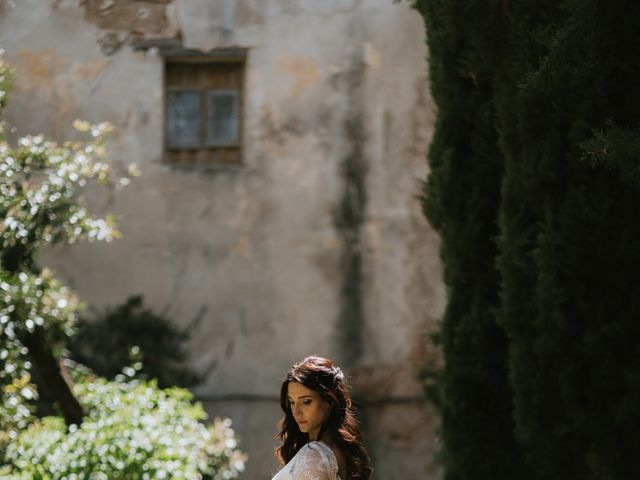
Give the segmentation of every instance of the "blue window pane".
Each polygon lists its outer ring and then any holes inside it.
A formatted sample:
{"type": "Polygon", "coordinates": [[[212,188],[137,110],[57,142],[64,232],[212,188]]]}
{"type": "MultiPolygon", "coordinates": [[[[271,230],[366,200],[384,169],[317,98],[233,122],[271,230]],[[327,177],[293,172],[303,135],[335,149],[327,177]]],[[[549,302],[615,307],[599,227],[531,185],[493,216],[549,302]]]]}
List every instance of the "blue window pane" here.
{"type": "Polygon", "coordinates": [[[206,137],[206,141],[207,145],[226,145],[239,143],[239,116],[238,112],[239,98],[237,91],[223,91],[219,90],[207,92],[207,111],[206,116],[207,120],[206,137]]]}
{"type": "Polygon", "coordinates": [[[198,92],[186,91],[175,91],[168,93],[167,106],[167,137],[169,147],[198,147],[200,143],[200,96],[198,92]]]}

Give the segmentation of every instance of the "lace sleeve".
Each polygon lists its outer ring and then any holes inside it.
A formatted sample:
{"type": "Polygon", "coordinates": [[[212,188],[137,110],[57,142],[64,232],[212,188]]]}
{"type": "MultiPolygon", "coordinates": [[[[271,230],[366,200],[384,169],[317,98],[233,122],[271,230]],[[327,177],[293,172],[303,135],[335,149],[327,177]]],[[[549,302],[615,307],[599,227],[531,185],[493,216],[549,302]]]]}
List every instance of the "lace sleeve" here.
{"type": "Polygon", "coordinates": [[[333,454],[328,447],[318,442],[313,442],[306,445],[300,451],[292,465],[289,471],[291,480],[335,480],[338,478],[337,473],[337,463],[333,454]]]}

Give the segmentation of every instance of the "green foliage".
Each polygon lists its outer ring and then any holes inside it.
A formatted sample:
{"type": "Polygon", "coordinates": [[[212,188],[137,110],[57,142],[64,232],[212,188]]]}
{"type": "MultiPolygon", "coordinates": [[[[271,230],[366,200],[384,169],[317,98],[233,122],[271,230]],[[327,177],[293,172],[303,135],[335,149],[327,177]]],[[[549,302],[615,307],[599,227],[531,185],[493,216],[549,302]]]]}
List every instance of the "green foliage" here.
{"type": "MultiPolygon", "coordinates": [[[[60,348],[72,330],[80,304],[71,291],[54,278],[48,270],[39,270],[35,263],[35,257],[41,245],[62,242],[74,243],[79,240],[110,240],[117,235],[109,218],[103,219],[91,217],[81,203],[80,190],[91,180],[106,184],[111,181],[110,167],[104,161],[104,135],[110,130],[107,124],[95,126],[78,123],[78,128],[91,131],[94,140],[87,142],[66,142],[62,145],[45,140],[41,137],[26,137],[19,140],[17,148],[13,148],[5,141],[0,141],[0,212],[4,221],[0,226],[0,343],[0,386],[12,385],[16,381],[28,379],[31,366],[23,338],[38,329],[43,330],[53,349],[60,348]]],[[[126,185],[127,179],[117,180],[118,185],[126,185]]],[[[2,395],[3,404],[8,397],[2,395]]],[[[10,426],[0,425],[4,429],[10,426]]]]}
{"type": "Polygon", "coordinates": [[[109,382],[103,379],[85,376],[76,383],[75,392],[88,410],[86,419],[79,427],[73,426],[68,429],[60,417],[46,417],[33,423],[8,445],[6,453],[7,466],[0,470],[0,477],[7,479],[53,480],[72,479],[108,479],[131,480],[158,478],[228,480],[236,478],[243,469],[245,457],[239,450],[229,421],[217,419],[207,427],[202,422],[206,416],[200,405],[191,401],[191,395],[187,390],[176,388],[163,390],[158,388],[156,382],[133,380],[118,382],[109,382]]]}
{"type": "MultiPolygon", "coordinates": [[[[0,418],[0,429],[13,434],[28,421],[31,409],[28,404],[35,395],[34,387],[30,384],[32,363],[24,340],[38,330],[47,340],[47,348],[57,356],[72,331],[80,304],[75,295],[46,269],[40,269],[35,263],[37,253],[44,244],[71,243],[82,240],[107,242],[118,235],[110,217],[100,218],[91,216],[83,206],[82,190],[90,181],[114,188],[128,184],[129,178],[116,178],[105,160],[105,136],[112,128],[107,124],[92,125],[79,121],[74,124],[79,131],[90,133],[90,141],[56,143],[39,136],[27,136],[18,140],[14,148],[0,134],[0,212],[3,220],[0,226],[0,382],[0,411],[5,412],[0,418]],[[18,390],[14,385],[23,385],[18,390]]],[[[5,107],[11,75],[10,71],[0,56],[0,108],[5,107]]]]}
{"type": "Polygon", "coordinates": [[[425,18],[429,42],[431,87],[438,109],[437,127],[429,153],[431,173],[425,187],[423,206],[428,219],[441,236],[441,256],[444,262],[444,274],[449,300],[437,339],[445,357],[445,368],[426,371],[427,390],[440,412],[443,447],[439,457],[445,468],[447,480],[478,479],[527,479],[530,474],[514,435],[513,414],[507,367],[508,346],[507,337],[496,321],[496,311],[499,307],[498,283],[499,277],[495,264],[498,229],[496,218],[500,200],[500,179],[503,169],[492,99],[494,84],[493,73],[499,62],[500,43],[503,27],[499,21],[487,28],[493,18],[499,18],[499,11],[487,7],[486,2],[419,1],[415,4],[425,18]]]}
{"type": "Polygon", "coordinates": [[[636,340],[640,337],[637,319],[640,307],[637,273],[640,269],[640,228],[636,219],[640,198],[637,180],[639,138],[637,115],[640,99],[635,86],[640,73],[640,62],[634,51],[640,38],[634,19],[640,12],[637,4],[570,0],[557,11],[535,8],[541,35],[522,40],[520,54],[529,58],[526,69],[514,64],[512,76],[522,77],[521,89],[501,98],[500,121],[509,140],[504,142],[505,173],[500,218],[502,252],[498,262],[502,279],[503,300],[501,322],[511,339],[510,361],[517,432],[539,479],[625,479],[640,476],[640,465],[634,446],[640,423],[636,407],[640,402],[640,390],[632,380],[640,363],[636,340]]]}
{"type": "Polygon", "coordinates": [[[422,0],[416,3],[427,24],[433,94],[440,112],[429,158],[432,170],[426,189],[425,211],[441,237],[449,302],[440,334],[447,365],[439,380],[447,479],[516,478],[591,480],[638,478],[640,463],[635,452],[635,439],[640,428],[640,389],[637,385],[640,294],[637,273],[640,269],[640,227],[636,217],[640,204],[639,171],[640,133],[638,127],[640,60],[636,53],[640,37],[637,22],[640,6],[632,3],[584,1],[497,2],[422,0]],[[515,438],[524,452],[526,463],[502,448],[515,438]],[[504,399],[495,404],[481,387],[490,385],[504,399]],[[518,470],[504,476],[505,458],[518,470]],[[491,112],[484,125],[477,118],[485,109],[491,112]],[[488,445],[495,449],[487,455],[475,455],[488,445]],[[499,421],[512,416],[512,425],[499,421]]]}
{"type": "MultiPolygon", "coordinates": [[[[111,240],[115,234],[110,219],[92,218],[84,207],[79,206],[79,189],[85,186],[88,180],[96,180],[101,183],[107,183],[110,178],[110,166],[101,160],[105,155],[103,141],[110,128],[107,124],[89,127],[96,140],[88,142],[65,142],[62,146],[38,136],[28,136],[19,140],[17,148],[11,148],[5,141],[0,146],[0,172],[2,180],[0,187],[0,211],[3,215],[4,221],[0,234],[0,247],[2,251],[2,267],[11,273],[33,267],[34,253],[45,243],[54,244],[63,241],[73,243],[79,240],[111,240]]],[[[80,122],[79,128],[86,128],[80,122]]]]}
{"type": "Polygon", "coordinates": [[[145,308],[141,296],[133,296],[121,305],[106,311],[97,318],[92,320],[82,319],[77,323],[76,334],[70,340],[69,349],[71,358],[89,367],[100,376],[112,378],[121,373],[122,368],[130,363],[130,355],[133,348],[137,360],[143,363],[139,372],[143,377],[156,379],[160,387],[178,386],[187,387],[196,385],[200,380],[199,376],[185,364],[187,354],[184,345],[188,338],[188,333],[177,328],[174,323],[165,317],[145,308]]]}
{"type": "Polygon", "coordinates": [[[28,352],[21,340],[25,335],[31,333],[37,328],[46,328],[54,345],[63,345],[64,337],[70,334],[72,323],[75,319],[78,306],[78,299],[46,269],[37,274],[21,272],[17,275],[10,275],[0,269],[0,338],[0,385],[3,385],[2,414],[0,414],[0,429],[5,430],[24,427],[31,418],[32,410],[30,403],[37,395],[34,387],[30,382],[32,365],[27,356],[28,352]]]}
{"type": "Polygon", "coordinates": [[[616,173],[621,181],[628,184],[638,186],[640,182],[640,146],[640,132],[638,128],[623,128],[607,121],[604,126],[594,131],[592,136],[584,141],[580,146],[582,153],[582,159],[593,167],[601,167],[616,173]]]}

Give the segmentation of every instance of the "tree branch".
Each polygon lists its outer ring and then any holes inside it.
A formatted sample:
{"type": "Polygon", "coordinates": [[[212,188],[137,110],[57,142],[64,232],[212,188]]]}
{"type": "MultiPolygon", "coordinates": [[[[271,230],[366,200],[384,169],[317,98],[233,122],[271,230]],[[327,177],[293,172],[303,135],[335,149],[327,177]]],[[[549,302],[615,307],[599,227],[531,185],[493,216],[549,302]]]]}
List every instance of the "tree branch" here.
{"type": "Polygon", "coordinates": [[[61,360],[57,359],[53,353],[52,347],[47,341],[46,336],[42,328],[38,327],[33,333],[29,333],[21,337],[21,341],[29,350],[29,357],[33,364],[38,370],[43,381],[46,385],[51,394],[58,402],[67,425],[75,424],[80,426],[84,416],[84,412],[79,402],[72,393],[72,382],[64,365],[61,360]]]}

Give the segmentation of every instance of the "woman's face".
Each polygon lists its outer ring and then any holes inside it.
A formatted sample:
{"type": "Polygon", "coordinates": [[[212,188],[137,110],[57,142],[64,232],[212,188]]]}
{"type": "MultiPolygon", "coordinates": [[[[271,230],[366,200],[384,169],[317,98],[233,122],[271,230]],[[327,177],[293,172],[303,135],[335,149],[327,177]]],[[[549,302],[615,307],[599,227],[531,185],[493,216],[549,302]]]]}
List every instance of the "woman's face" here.
{"type": "Polygon", "coordinates": [[[288,400],[292,414],[301,432],[308,433],[310,440],[317,440],[319,432],[325,421],[329,418],[330,412],[330,404],[324,400],[319,393],[296,382],[290,382],[288,385],[288,400]]]}

